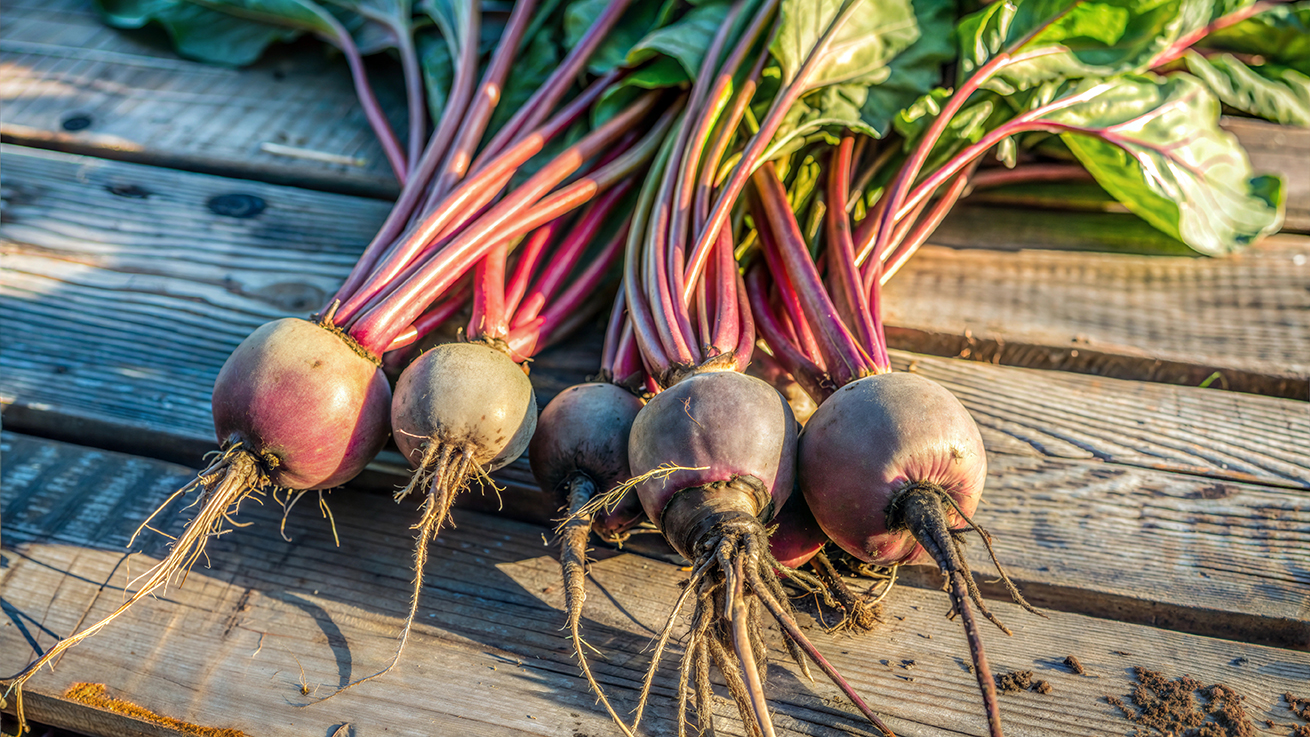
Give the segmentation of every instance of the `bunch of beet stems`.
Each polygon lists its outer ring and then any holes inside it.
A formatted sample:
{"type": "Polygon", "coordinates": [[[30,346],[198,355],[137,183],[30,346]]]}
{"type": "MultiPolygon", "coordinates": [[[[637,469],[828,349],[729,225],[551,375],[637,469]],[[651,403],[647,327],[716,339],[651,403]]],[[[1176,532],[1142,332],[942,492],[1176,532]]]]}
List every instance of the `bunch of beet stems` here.
{"type": "MultiPolygon", "coordinates": [[[[775,572],[765,527],[793,489],[797,423],[782,396],[768,384],[742,373],[753,352],[755,329],[742,278],[735,260],[732,228],[713,221],[714,208],[731,208],[732,181],[715,192],[716,176],[744,115],[763,64],[777,4],[768,1],[744,22],[736,40],[730,38],[745,2],[735,3],[709,46],[676,129],[661,148],[639,198],[625,253],[624,296],[628,319],[654,395],[637,413],[629,434],[628,459],[632,479],[613,492],[635,488],[647,517],[656,523],[673,547],[693,563],[691,577],[656,642],[630,730],[637,730],[663,651],[684,605],[693,599],[691,630],[678,674],[678,734],[688,732],[688,705],[694,701],[700,731],[713,730],[710,678],[711,662],[722,674],[750,733],[771,737],[774,731],[763,690],[766,649],[762,635],[762,612],[780,622],[789,652],[808,676],[807,656],[832,678],[874,724],[890,736],[891,732],[800,631],[775,572]],[[703,265],[690,264],[687,247],[698,233],[711,232],[703,265]]],[[[825,47],[840,24],[833,24],[818,46],[825,47]]]]}
{"type": "MultiPolygon", "coordinates": [[[[491,249],[562,217],[637,172],[651,156],[663,133],[657,131],[634,143],[631,135],[645,127],[656,99],[648,94],[568,148],[512,192],[495,201],[520,166],[585,114],[618,74],[601,77],[557,112],[551,114],[627,5],[626,0],[612,2],[531,100],[494,137],[466,178],[460,178],[494,108],[534,2],[517,3],[476,96],[466,81],[475,70],[476,56],[471,50],[461,58],[446,112],[388,219],[357,267],[316,323],[287,317],[262,326],[238,346],[220,372],[214,388],[213,411],[220,451],[196,479],[169,498],[160,509],[185,493],[201,490],[201,507],[161,562],[137,580],[142,584],[119,608],[98,622],[58,643],[9,681],[23,730],[22,685],[62,652],[102,629],[142,598],[157,591],[201,557],[207,539],[220,534],[247,497],[280,490],[292,492],[327,489],[350,481],[377,454],[390,434],[391,390],[379,366],[385,350],[418,337],[454,311],[444,292],[491,249]],[[454,173],[449,192],[421,211],[416,207],[433,191],[427,182],[443,160],[454,173]],[[622,144],[627,150],[557,190],[585,164],[622,144]]],[[[562,314],[538,307],[537,324],[511,325],[511,336],[524,351],[560,332],[567,320],[550,322],[562,314]]]]}
{"type": "MultiPolygon", "coordinates": [[[[995,689],[970,602],[1009,635],[984,604],[963,554],[960,535],[970,529],[979,533],[996,563],[987,532],[973,522],[986,474],[985,454],[978,429],[960,402],[941,386],[915,374],[891,372],[881,320],[879,273],[866,281],[856,266],[855,249],[846,212],[854,140],[847,136],[833,153],[827,175],[823,260],[828,274],[826,284],[809,250],[772,163],[754,173],[753,216],[763,256],[749,272],[747,287],[760,331],[775,356],[820,405],[801,434],[798,465],[800,487],[809,508],[825,534],[850,555],[876,565],[936,564],[944,575],[954,614],[961,616],[992,735],[1002,735],[995,689]]],[[[996,562],[1013,599],[1033,612],[1017,590],[996,562]]]]}

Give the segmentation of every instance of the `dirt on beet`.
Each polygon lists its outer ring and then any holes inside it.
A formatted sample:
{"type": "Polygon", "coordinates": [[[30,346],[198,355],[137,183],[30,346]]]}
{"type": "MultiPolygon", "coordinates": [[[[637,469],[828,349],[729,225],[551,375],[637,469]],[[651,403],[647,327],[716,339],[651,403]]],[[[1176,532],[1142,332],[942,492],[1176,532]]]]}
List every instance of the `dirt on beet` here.
{"type": "Polygon", "coordinates": [[[1139,728],[1130,737],[1255,737],[1257,733],[1243,706],[1244,697],[1223,684],[1207,686],[1187,675],[1171,680],[1162,674],[1136,666],[1134,673],[1137,681],[1130,696],[1131,707],[1117,696],[1105,696],[1106,700],[1139,728]]]}
{"type": "Polygon", "coordinates": [[[1070,655],[1064,659],[1064,663],[1074,674],[1081,675],[1085,675],[1086,671],[1084,667],[1076,656],[1070,655]]]}

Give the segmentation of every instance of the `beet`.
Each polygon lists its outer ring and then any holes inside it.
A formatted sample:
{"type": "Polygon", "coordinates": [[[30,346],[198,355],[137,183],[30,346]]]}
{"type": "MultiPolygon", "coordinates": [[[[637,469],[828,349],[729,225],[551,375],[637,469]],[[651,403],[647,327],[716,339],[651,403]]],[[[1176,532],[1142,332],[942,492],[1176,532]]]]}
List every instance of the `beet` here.
{"type": "Polygon", "coordinates": [[[234,350],[220,371],[213,392],[213,414],[217,437],[225,448],[239,443],[257,457],[270,484],[297,490],[336,487],[356,476],[379,451],[389,436],[390,388],[381,370],[333,333],[305,320],[285,318],[260,326],[234,350]]]}

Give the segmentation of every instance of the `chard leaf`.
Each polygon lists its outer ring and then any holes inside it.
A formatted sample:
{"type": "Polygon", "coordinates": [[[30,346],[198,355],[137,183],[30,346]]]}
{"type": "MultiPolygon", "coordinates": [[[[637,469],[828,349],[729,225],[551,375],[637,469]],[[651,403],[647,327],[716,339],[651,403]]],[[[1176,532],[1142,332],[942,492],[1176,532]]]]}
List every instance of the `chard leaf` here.
{"type": "MultiPolygon", "coordinates": [[[[666,0],[662,3],[656,3],[649,0],[634,0],[610,33],[601,43],[588,62],[588,70],[595,74],[603,74],[613,69],[623,66],[630,51],[653,30],[668,23],[678,0],[666,0]]],[[[565,46],[570,49],[577,45],[591,25],[609,4],[610,0],[575,0],[566,7],[564,18],[565,46]]]]}
{"type": "Polygon", "coordinates": [[[868,89],[861,111],[862,123],[878,137],[885,135],[898,113],[942,83],[942,66],[955,58],[954,22],[957,10],[955,0],[914,0],[914,10],[921,34],[918,40],[888,63],[890,73],[885,81],[868,89]]]}
{"type": "Polygon", "coordinates": [[[682,81],[692,81],[699,71],[703,58],[720,26],[726,19],[730,6],[726,0],[714,0],[694,7],[675,22],[652,31],[634,45],[627,54],[625,62],[627,66],[634,67],[660,56],[668,57],[678,62],[685,75],[682,81]]]}
{"type": "Polygon", "coordinates": [[[808,56],[846,2],[860,3],[854,14],[835,35],[815,70],[810,83],[811,88],[844,83],[876,84],[886,80],[890,73],[887,63],[919,38],[920,32],[911,3],[907,0],[783,0],[780,9],[781,17],[776,35],[769,50],[779,63],[784,84],[793,80],[808,56]]]}
{"type": "MultiPolygon", "coordinates": [[[[908,103],[915,98],[905,90],[923,84],[925,92],[939,81],[941,59],[950,58],[949,37],[953,0],[919,0],[920,9],[907,0],[866,1],[836,35],[810,85],[813,89],[790,108],[763,158],[772,159],[795,150],[807,141],[822,138],[835,144],[842,128],[881,138],[896,110],[884,106],[908,103]],[[947,39],[921,37],[916,10],[932,24],[927,29],[947,39]],[[895,86],[880,94],[881,87],[896,73],[895,86]],[[904,55],[906,61],[896,66],[904,55]]],[[[844,3],[839,0],[783,0],[780,28],[769,50],[777,61],[776,75],[767,81],[785,84],[795,78],[800,67],[844,3]]]]}
{"type": "Polygon", "coordinates": [[[1018,0],[1014,2],[996,2],[963,19],[956,29],[960,47],[960,71],[962,80],[1001,53],[1012,49],[1014,61],[1003,66],[984,86],[1005,95],[1026,90],[1045,81],[1110,76],[1121,73],[1146,71],[1156,57],[1171,48],[1183,35],[1202,28],[1217,18],[1252,4],[1253,0],[1018,0]]]}
{"type": "Polygon", "coordinates": [[[1295,69],[1275,64],[1248,65],[1228,54],[1208,59],[1191,50],[1187,55],[1186,62],[1190,71],[1205,82],[1224,104],[1241,111],[1282,124],[1310,127],[1310,78],[1295,69]]]}
{"type": "Polygon", "coordinates": [[[1176,74],[1163,79],[1131,76],[1110,80],[1084,80],[1059,97],[1076,102],[1041,118],[1045,121],[1068,127],[1060,134],[1065,143],[1105,190],[1142,219],[1204,254],[1221,255],[1239,249],[1278,229],[1282,221],[1284,192],[1277,176],[1253,176],[1248,158],[1235,137],[1218,127],[1219,102],[1200,81],[1190,75],[1176,74]]]}
{"type": "Polygon", "coordinates": [[[1289,67],[1305,75],[1310,75],[1310,1],[1302,0],[1302,2],[1280,5],[1237,24],[1215,32],[1206,37],[1200,45],[1210,48],[1235,52],[1260,55],[1268,62],[1289,67]]]}
{"type": "Polygon", "coordinates": [[[208,63],[230,66],[244,66],[255,62],[271,44],[292,40],[302,34],[300,30],[236,17],[182,0],[97,0],[96,5],[103,20],[110,26],[133,30],[155,22],[164,28],[180,55],[208,63]]]}
{"type": "Polygon", "coordinates": [[[202,6],[247,19],[296,29],[315,34],[330,42],[336,38],[336,30],[341,23],[327,10],[312,0],[191,0],[202,6]]]}

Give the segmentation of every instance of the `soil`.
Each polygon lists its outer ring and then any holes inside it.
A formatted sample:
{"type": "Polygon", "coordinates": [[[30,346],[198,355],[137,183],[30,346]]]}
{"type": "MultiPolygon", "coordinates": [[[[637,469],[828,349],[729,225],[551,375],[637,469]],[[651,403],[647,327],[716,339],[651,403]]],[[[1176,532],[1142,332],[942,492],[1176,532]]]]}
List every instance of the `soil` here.
{"type": "Polygon", "coordinates": [[[1007,673],[999,673],[995,675],[996,684],[999,692],[1004,693],[1011,693],[1025,691],[1032,687],[1033,683],[1033,671],[1019,671],[1007,673]]]}
{"type": "Polygon", "coordinates": [[[1284,694],[1284,698],[1290,710],[1300,718],[1310,723],[1310,698],[1303,698],[1295,696],[1289,692],[1284,694]]]}
{"type": "Polygon", "coordinates": [[[1086,675],[1086,670],[1077,657],[1073,655],[1068,655],[1063,662],[1074,674],[1082,675],[1086,675]]]}
{"type": "Polygon", "coordinates": [[[97,708],[114,712],[174,730],[190,737],[249,737],[241,730],[206,727],[159,715],[137,704],[109,696],[107,688],[104,684],[82,682],[73,684],[64,692],[64,698],[82,703],[97,708]]]}
{"type": "Polygon", "coordinates": [[[1107,696],[1107,702],[1119,709],[1130,722],[1139,726],[1132,737],[1255,737],[1257,733],[1243,707],[1244,697],[1223,684],[1207,686],[1186,675],[1171,681],[1160,673],[1136,666],[1134,672],[1138,682],[1129,698],[1135,708],[1131,708],[1119,697],[1107,696]],[[1201,703],[1195,696],[1201,694],[1201,703]]]}
{"type": "Polygon", "coordinates": [[[1050,694],[1053,689],[1050,683],[1044,680],[1035,679],[1033,671],[1017,671],[1008,673],[999,673],[994,676],[999,693],[1013,693],[1031,690],[1044,695],[1050,694]]]}

